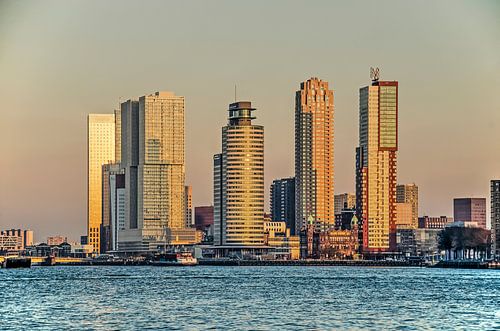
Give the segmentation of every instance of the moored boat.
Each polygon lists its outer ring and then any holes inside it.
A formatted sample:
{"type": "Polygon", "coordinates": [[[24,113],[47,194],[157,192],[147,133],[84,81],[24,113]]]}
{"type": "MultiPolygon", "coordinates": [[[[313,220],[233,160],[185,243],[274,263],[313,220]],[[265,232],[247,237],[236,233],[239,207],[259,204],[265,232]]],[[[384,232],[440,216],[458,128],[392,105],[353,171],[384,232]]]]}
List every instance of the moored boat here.
{"type": "Polygon", "coordinates": [[[158,254],[155,258],[150,264],[154,266],[193,266],[198,264],[197,258],[193,257],[192,252],[180,252],[178,253],[174,253],[158,254]]]}

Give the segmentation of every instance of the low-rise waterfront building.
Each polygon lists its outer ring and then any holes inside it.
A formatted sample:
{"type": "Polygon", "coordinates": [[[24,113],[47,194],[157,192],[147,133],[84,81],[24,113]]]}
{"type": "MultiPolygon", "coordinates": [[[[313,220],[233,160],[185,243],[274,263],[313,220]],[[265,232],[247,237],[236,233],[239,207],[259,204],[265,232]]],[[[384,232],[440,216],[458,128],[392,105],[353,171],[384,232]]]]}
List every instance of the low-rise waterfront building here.
{"type": "Polygon", "coordinates": [[[358,255],[359,245],[357,228],[351,230],[328,230],[320,232],[320,258],[329,259],[355,259],[358,255]]]}
{"type": "Polygon", "coordinates": [[[47,239],[47,245],[52,246],[60,245],[61,244],[65,242],[67,242],[67,237],[61,236],[62,235],[59,235],[55,236],[48,236],[47,239]]]}
{"type": "Polygon", "coordinates": [[[397,229],[397,243],[398,251],[404,256],[436,257],[440,255],[440,251],[438,247],[438,236],[442,229],[430,228],[421,228],[417,229],[397,229]]]}
{"type": "Polygon", "coordinates": [[[422,216],[424,217],[419,217],[418,222],[418,228],[440,229],[441,229],[445,228],[447,224],[453,223],[453,219],[452,217],[442,216],[436,217],[426,216],[422,216]]]}
{"type": "Polygon", "coordinates": [[[33,245],[33,239],[34,235],[32,230],[12,229],[9,229],[0,231],[0,252],[4,252],[21,251],[27,247],[33,245]]]}
{"type": "Polygon", "coordinates": [[[310,218],[307,225],[303,226],[300,233],[300,259],[316,259],[320,258],[320,232],[317,228],[314,222],[310,218]]]}

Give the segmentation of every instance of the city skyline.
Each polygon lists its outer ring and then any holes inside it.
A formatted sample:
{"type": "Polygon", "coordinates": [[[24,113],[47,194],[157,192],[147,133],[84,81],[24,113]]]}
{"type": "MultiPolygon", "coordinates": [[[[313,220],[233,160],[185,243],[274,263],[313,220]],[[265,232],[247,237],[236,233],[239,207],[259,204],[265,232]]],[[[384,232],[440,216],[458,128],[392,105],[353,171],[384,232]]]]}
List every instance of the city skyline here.
{"type": "MultiPolygon", "coordinates": [[[[1,148],[6,157],[1,159],[0,224],[2,228],[22,227],[35,230],[39,239],[60,232],[74,240],[86,232],[85,117],[90,113],[113,113],[120,99],[161,90],[170,90],[186,97],[186,184],[193,186],[193,206],[212,204],[212,156],[220,149],[220,126],[225,120],[224,108],[233,98],[235,83],[239,100],[251,100],[260,113],[255,124],[266,126],[265,153],[265,202],[273,179],[293,176],[293,129],[294,93],[298,83],[316,76],[330,83],[335,91],[335,192],[354,192],[355,147],[357,143],[357,90],[368,80],[369,66],[381,67],[381,79],[394,79],[400,82],[400,120],[398,163],[398,184],[415,182],[420,188],[420,216],[453,216],[453,198],[473,196],[489,198],[489,179],[500,178],[500,157],[492,153],[498,138],[499,77],[499,23],[494,20],[499,5],[492,2],[479,5],[452,3],[452,9],[461,12],[473,11],[474,15],[445,18],[448,3],[437,4],[434,13],[427,13],[428,26],[416,28],[409,24],[418,21],[405,16],[384,22],[386,3],[380,4],[381,27],[370,33],[399,24],[402,31],[377,40],[388,48],[377,54],[365,53],[374,46],[368,39],[359,49],[354,41],[369,24],[368,13],[356,19],[346,37],[335,33],[335,26],[347,22],[340,17],[330,26],[323,22],[318,23],[332,34],[331,43],[317,46],[318,56],[314,61],[299,59],[292,35],[302,43],[315,28],[308,28],[302,33],[292,24],[300,11],[313,12],[302,4],[293,3],[289,17],[272,31],[266,32],[279,8],[278,4],[269,4],[269,12],[262,17],[263,26],[254,31],[239,27],[232,34],[216,23],[201,34],[208,23],[202,16],[203,9],[223,16],[244,9],[251,15],[258,10],[244,5],[230,5],[219,14],[217,5],[189,4],[163,6],[182,12],[192,12],[197,23],[181,37],[174,31],[162,40],[181,49],[169,53],[166,48],[152,46],[160,55],[148,52],[143,69],[136,50],[114,62],[108,59],[117,55],[106,43],[116,47],[130,40],[142,48],[159,35],[143,36],[126,27],[121,31],[106,25],[101,36],[90,42],[83,22],[90,9],[80,2],[81,14],[69,10],[67,4],[49,2],[46,6],[60,16],[54,20],[53,13],[36,5],[28,9],[26,4],[2,3],[0,13],[0,71],[0,95],[6,102],[0,116],[1,148]],[[209,62],[223,54],[222,50],[238,39],[238,57],[223,56],[213,65],[209,62]],[[206,52],[207,59],[191,55],[210,46],[202,37],[214,42],[214,49],[206,52]],[[48,23],[35,32],[26,21],[40,22],[48,23]],[[27,52],[17,39],[36,46],[34,52],[27,52]],[[60,27],[74,21],[68,32],[60,27]],[[186,61],[179,66],[180,57],[188,53],[186,61]],[[451,37],[442,45],[439,36],[451,37]],[[389,43],[393,38],[405,48],[389,43]],[[93,46],[98,46],[96,52],[85,52],[93,46]],[[431,38],[427,29],[434,32],[437,37],[431,38]],[[32,208],[22,208],[28,200],[32,208]],[[140,78],[125,81],[130,75],[140,78]],[[457,29],[452,35],[447,34],[450,29],[457,29]],[[29,93],[30,98],[22,98],[23,93],[29,93]],[[62,208],[53,207],[61,201],[62,208]],[[285,53],[289,58],[280,62],[285,53]]],[[[104,4],[96,18],[96,26],[103,28],[107,13],[117,9],[119,16],[141,8],[127,3],[118,8],[112,4],[104,4]]],[[[335,16],[342,11],[351,19],[356,12],[356,5],[326,5],[335,16]]],[[[148,23],[147,28],[169,31],[173,23],[148,23]]],[[[416,5],[413,13],[422,19],[425,5],[416,5]]],[[[409,5],[391,3],[399,14],[409,5]]]]}

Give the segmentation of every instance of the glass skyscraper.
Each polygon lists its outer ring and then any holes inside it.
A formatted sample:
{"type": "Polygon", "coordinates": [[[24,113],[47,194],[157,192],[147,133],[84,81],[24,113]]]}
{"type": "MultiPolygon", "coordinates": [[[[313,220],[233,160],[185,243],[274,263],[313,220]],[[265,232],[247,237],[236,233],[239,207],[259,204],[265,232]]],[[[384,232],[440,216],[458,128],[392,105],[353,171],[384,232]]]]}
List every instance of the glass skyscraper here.
{"type": "Polygon", "coordinates": [[[119,234],[118,249],[124,251],[149,251],[156,250],[159,245],[192,243],[194,239],[194,229],[185,229],[185,200],[184,136],[184,116],[185,106],[184,97],[178,96],[171,92],[158,92],[140,97],[138,101],[130,100],[122,103],[121,121],[122,143],[121,164],[125,168],[127,208],[126,213],[125,230],[119,234]]]}

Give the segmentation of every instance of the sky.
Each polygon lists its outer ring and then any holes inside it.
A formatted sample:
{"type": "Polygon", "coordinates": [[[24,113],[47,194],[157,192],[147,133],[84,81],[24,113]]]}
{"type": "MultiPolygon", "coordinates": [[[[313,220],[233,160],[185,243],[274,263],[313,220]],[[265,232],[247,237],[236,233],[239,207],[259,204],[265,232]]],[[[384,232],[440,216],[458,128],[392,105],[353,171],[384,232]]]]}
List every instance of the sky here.
{"type": "Polygon", "coordinates": [[[186,181],[193,186],[193,206],[212,204],[212,156],[221,150],[221,129],[227,122],[227,105],[234,101],[234,85],[239,100],[250,100],[256,108],[257,123],[265,126],[265,166],[266,200],[272,179],[293,176],[294,140],[294,94],[302,81],[314,76],[328,81],[335,94],[335,193],[354,192],[355,147],[358,143],[358,89],[370,83],[369,67],[380,67],[382,80],[399,80],[399,128],[398,183],[416,182],[420,191],[419,215],[452,215],[452,198],[457,197],[489,197],[489,181],[500,176],[500,1],[155,1],[0,1],[0,228],[32,228],[37,241],[44,241],[46,236],[61,234],[74,241],[86,233],[86,116],[90,113],[111,113],[122,100],[168,89],[186,98],[186,181]]]}

